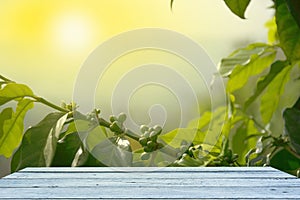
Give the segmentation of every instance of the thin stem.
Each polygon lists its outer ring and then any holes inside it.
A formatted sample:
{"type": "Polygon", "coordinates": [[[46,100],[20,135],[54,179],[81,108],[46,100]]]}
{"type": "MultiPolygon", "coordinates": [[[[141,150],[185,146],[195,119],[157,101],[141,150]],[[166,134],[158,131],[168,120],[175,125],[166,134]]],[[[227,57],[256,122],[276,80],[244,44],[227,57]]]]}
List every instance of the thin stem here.
{"type": "Polygon", "coordinates": [[[33,96],[31,97],[33,98],[38,102],[48,106],[62,112],[66,113],[70,112],[69,110],[65,109],[54,104],[41,97],[33,96]]]}
{"type": "MultiPolygon", "coordinates": [[[[69,110],[65,109],[54,104],[41,97],[38,97],[34,95],[32,96],[28,96],[30,97],[36,100],[36,101],[46,105],[55,109],[62,112],[66,113],[70,112],[69,110]]],[[[0,79],[1,79],[6,82],[15,82],[7,78],[0,74],[0,79]]]]}
{"type": "MultiPolygon", "coordinates": [[[[140,136],[135,133],[132,131],[128,129],[127,128],[124,132],[125,135],[137,141],[139,141],[140,136]]],[[[98,118],[99,125],[106,127],[106,128],[110,128],[111,123],[102,118],[98,118]]]]}
{"type": "Polygon", "coordinates": [[[98,121],[100,125],[106,127],[106,128],[110,128],[111,123],[102,118],[99,118],[98,121]]]}
{"type": "Polygon", "coordinates": [[[4,80],[6,82],[14,82],[9,79],[1,75],[0,74],[0,79],[4,80]]]}
{"type": "Polygon", "coordinates": [[[125,134],[127,136],[137,141],[139,141],[140,136],[128,129],[126,129],[125,134]]]}

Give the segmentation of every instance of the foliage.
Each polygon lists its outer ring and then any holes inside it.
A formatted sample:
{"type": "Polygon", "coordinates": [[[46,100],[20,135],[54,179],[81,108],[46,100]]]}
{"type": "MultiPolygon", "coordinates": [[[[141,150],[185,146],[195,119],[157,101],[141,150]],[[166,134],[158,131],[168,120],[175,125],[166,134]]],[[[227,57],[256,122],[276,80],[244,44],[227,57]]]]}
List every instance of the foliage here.
{"type": "Polygon", "coordinates": [[[247,8],[250,2],[250,0],[224,0],[226,4],[234,14],[235,14],[241,18],[243,18],[244,20],[245,16],[244,17],[246,9],[247,8]]]}
{"type": "MultiPolygon", "coordinates": [[[[300,164],[300,159],[299,144],[300,140],[299,133],[299,102],[289,109],[291,102],[296,102],[300,95],[297,87],[299,79],[290,77],[299,77],[300,36],[299,19],[299,1],[291,0],[274,0],[275,17],[266,24],[269,29],[268,39],[270,44],[251,44],[247,47],[239,49],[228,57],[223,59],[220,64],[220,72],[223,77],[228,79],[227,90],[228,94],[236,96],[236,102],[232,102],[230,105],[239,110],[232,118],[238,117],[241,113],[247,117],[243,119],[239,123],[245,124],[245,120],[251,119],[254,123],[256,131],[255,142],[247,147],[248,152],[245,156],[247,165],[269,165],[293,174],[299,174],[300,164]],[[285,123],[285,130],[275,130],[271,127],[279,120],[274,117],[275,113],[281,112],[284,108],[283,119],[285,123]],[[296,95],[292,96],[285,96],[285,90],[287,84],[296,95]],[[247,98],[239,98],[240,94],[245,89],[250,91],[250,95],[243,95],[247,98]],[[281,52],[285,52],[283,59],[278,56],[281,52]],[[256,87],[250,87],[246,84],[256,85],[256,87]],[[261,112],[254,112],[257,110],[261,112]]],[[[238,137],[232,137],[232,146],[235,143],[237,138],[241,141],[242,134],[249,136],[243,139],[248,142],[253,138],[250,130],[245,128],[245,125],[237,125],[240,127],[233,131],[235,135],[241,135],[238,137]]],[[[227,4],[231,10],[236,8],[231,5],[227,4]]],[[[232,147],[235,153],[234,146],[232,147]]]]}
{"type": "MultiPolygon", "coordinates": [[[[122,113],[117,116],[112,116],[107,120],[103,119],[97,109],[85,114],[78,112],[76,103],[65,104],[58,106],[34,94],[28,86],[16,83],[0,75],[0,106],[5,106],[0,115],[0,154],[8,157],[13,156],[11,165],[14,172],[28,166],[162,166],[242,166],[269,165],[290,173],[299,175],[300,163],[300,96],[296,86],[299,82],[300,36],[300,16],[298,0],[274,0],[275,17],[266,24],[269,29],[268,39],[269,44],[255,43],[239,49],[220,61],[219,70],[221,75],[227,82],[226,90],[228,97],[228,106],[219,108],[211,112],[207,111],[198,118],[190,122],[186,128],[177,129],[165,134],[160,126],[149,127],[145,125],[140,126],[140,133],[135,133],[123,126],[127,116],[122,113]],[[24,132],[23,121],[26,113],[36,103],[41,103],[57,111],[49,114],[36,125],[29,128],[24,132]],[[279,112],[283,112],[284,130],[279,130],[272,128],[278,120],[274,117],[279,112]],[[286,96],[285,89],[287,85],[293,90],[294,96],[286,96]],[[221,130],[221,137],[215,142],[215,138],[211,138],[217,130],[221,130]],[[7,106],[7,102],[15,102],[15,108],[7,106]],[[282,51],[285,58],[279,57],[282,51]]],[[[245,18],[245,12],[251,0],[223,0],[232,12],[241,18],[245,18]]],[[[171,7],[175,2],[171,0],[171,7]]]]}
{"type": "Polygon", "coordinates": [[[174,130],[168,133],[162,134],[162,128],[157,125],[153,127],[142,125],[140,129],[140,133],[135,133],[123,126],[126,119],[126,114],[122,113],[117,116],[111,116],[108,121],[100,117],[100,110],[96,109],[87,114],[83,114],[78,111],[76,103],[64,104],[58,106],[34,94],[30,88],[22,84],[16,83],[2,76],[1,75],[2,82],[0,91],[2,102],[2,106],[11,101],[12,107],[6,106],[1,113],[0,123],[1,131],[1,154],[7,157],[12,156],[11,167],[12,172],[31,166],[118,166],[207,166],[226,165],[230,166],[237,165],[237,155],[232,152],[229,147],[227,138],[215,144],[204,143],[205,137],[212,134],[208,133],[219,129],[222,125],[227,108],[219,108],[214,113],[208,112],[204,113],[202,117],[191,122],[187,128],[174,130]],[[36,125],[29,127],[23,134],[23,124],[24,117],[27,112],[36,103],[41,103],[56,110],[55,112],[50,113],[36,125]],[[16,112],[13,111],[13,102],[16,102],[16,112]],[[132,147],[135,142],[136,149],[132,147]],[[211,121],[215,122],[211,126],[211,121]]]}

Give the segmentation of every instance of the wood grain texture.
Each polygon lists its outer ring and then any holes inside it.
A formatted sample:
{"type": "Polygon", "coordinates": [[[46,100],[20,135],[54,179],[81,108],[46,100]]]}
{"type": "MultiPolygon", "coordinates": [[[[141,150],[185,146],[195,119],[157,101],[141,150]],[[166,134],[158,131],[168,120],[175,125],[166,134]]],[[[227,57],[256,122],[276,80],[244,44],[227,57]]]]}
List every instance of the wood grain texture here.
{"type": "Polygon", "coordinates": [[[8,176],[0,180],[0,199],[107,199],[208,199],[300,199],[300,180],[290,175],[272,168],[264,167],[247,168],[243,167],[236,168],[222,167],[216,168],[28,168],[8,176]]]}

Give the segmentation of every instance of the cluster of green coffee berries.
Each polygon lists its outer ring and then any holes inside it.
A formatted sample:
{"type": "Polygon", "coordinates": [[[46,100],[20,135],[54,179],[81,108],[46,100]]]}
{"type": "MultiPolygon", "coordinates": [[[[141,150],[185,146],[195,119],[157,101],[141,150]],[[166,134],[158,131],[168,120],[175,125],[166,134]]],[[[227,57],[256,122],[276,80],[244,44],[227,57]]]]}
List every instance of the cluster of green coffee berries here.
{"type": "Polygon", "coordinates": [[[175,165],[184,166],[200,166],[204,164],[203,159],[205,160],[204,156],[201,155],[202,151],[202,149],[201,145],[194,145],[184,140],[181,143],[180,150],[178,154],[177,155],[179,159],[174,162],[175,165]]]}
{"type": "Polygon", "coordinates": [[[163,147],[163,145],[157,141],[158,136],[161,134],[162,130],[162,129],[160,126],[156,125],[153,127],[149,127],[145,125],[140,126],[140,130],[142,134],[140,138],[139,137],[139,142],[143,148],[144,149],[144,153],[141,154],[141,159],[144,160],[148,160],[150,157],[150,152],[153,152],[163,147]]]}
{"type": "Polygon", "coordinates": [[[99,123],[99,115],[101,111],[98,109],[94,109],[94,110],[86,115],[86,118],[89,122],[90,120],[90,124],[91,126],[94,125],[98,125],[99,123]]]}
{"type": "Polygon", "coordinates": [[[125,131],[126,130],[124,126],[124,123],[126,119],[126,115],[125,113],[121,113],[117,116],[111,115],[109,119],[111,123],[109,127],[111,131],[112,131],[116,134],[118,135],[119,134],[123,134],[125,131]]]}

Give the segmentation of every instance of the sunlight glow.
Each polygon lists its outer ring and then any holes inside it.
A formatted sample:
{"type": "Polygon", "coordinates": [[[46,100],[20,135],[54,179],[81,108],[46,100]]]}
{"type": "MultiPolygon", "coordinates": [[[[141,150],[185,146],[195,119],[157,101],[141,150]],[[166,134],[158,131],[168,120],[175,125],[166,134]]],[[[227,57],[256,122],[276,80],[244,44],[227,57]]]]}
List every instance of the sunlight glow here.
{"type": "Polygon", "coordinates": [[[54,22],[52,28],[52,32],[54,43],[54,48],[58,48],[64,51],[67,51],[71,53],[75,53],[81,50],[81,52],[89,47],[93,41],[95,37],[95,27],[93,26],[92,19],[90,19],[86,16],[77,14],[69,15],[64,15],[57,18],[54,22]]]}

